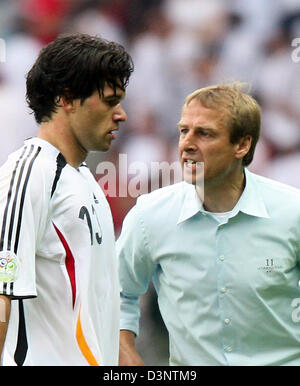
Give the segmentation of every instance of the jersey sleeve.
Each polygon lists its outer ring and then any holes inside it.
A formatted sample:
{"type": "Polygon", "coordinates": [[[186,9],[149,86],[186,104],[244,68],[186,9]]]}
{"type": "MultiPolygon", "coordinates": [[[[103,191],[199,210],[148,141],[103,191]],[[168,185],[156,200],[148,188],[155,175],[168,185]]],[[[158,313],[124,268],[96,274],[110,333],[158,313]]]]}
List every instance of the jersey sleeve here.
{"type": "Polygon", "coordinates": [[[156,267],[150,256],[150,249],[145,226],[139,213],[138,205],[136,205],[127,215],[123,223],[121,234],[116,244],[118,258],[121,293],[120,329],[126,329],[132,331],[138,336],[139,330],[139,320],[140,316],[139,303],[139,296],[146,292],[153,275],[156,267]]]}
{"type": "Polygon", "coordinates": [[[0,294],[9,296],[12,298],[25,298],[37,296],[36,290],[35,269],[35,254],[41,230],[44,225],[48,210],[46,202],[46,196],[45,179],[39,169],[37,164],[40,151],[40,147],[32,145],[24,147],[16,156],[10,158],[0,169],[0,281],[0,294]]]}

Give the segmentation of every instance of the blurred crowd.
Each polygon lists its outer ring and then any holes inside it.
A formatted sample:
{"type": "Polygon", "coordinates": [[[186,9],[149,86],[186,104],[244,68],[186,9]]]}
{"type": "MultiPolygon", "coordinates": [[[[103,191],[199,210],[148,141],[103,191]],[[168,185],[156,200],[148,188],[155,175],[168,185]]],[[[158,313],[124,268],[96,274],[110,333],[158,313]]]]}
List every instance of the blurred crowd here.
{"type": "MultiPolygon", "coordinates": [[[[151,162],[176,161],[178,132],[176,127],[184,100],[187,94],[206,85],[236,80],[250,83],[250,93],[257,98],[262,108],[262,134],[250,170],[300,188],[300,180],[298,173],[300,162],[300,63],[292,60],[292,41],[300,35],[300,2],[294,0],[90,0],[2,0],[0,4],[0,38],[5,41],[5,62],[0,63],[0,126],[1,133],[0,165],[4,162],[8,153],[20,146],[26,138],[35,135],[37,127],[32,116],[28,112],[24,97],[25,91],[25,76],[42,46],[54,39],[58,34],[79,31],[117,41],[124,45],[133,57],[135,68],[127,90],[127,97],[124,103],[128,116],[127,122],[121,126],[117,139],[107,154],[94,153],[89,156],[88,163],[97,178],[97,166],[103,159],[112,161],[118,166],[118,153],[128,154],[128,164],[135,161],[142,162],[149,166],[151,162]]],[[[117,236],[125,215],[135,202],[135,197],[108,197],[112,209],[117,236]]],[[[118,179],[118,184],[129,183],[122,179],[118,179]]]]}

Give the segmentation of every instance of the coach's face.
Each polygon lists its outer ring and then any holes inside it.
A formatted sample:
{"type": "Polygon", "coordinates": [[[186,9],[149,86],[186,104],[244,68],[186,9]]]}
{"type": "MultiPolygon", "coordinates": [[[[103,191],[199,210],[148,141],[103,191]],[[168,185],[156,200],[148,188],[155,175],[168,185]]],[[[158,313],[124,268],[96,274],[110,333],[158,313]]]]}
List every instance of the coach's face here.
{"type": "Polygon", "coordinates": [[[203,170],[205,184],[208,182],[224,181],[224,177],[229,176],[236,168],[241,166],[241,161],[243,157],[247,152],[241,151],[241,143],[233,144],[230,141],[230,137],[229,128],[224,124],[226,120],[225,112],[206,108],[202,106],[200,102],[194,99],[183,109],[180,121],[178,125],[180,133],[179,142],[179,153],[181,164],[183,171],[183,177],[185,181],[195,184],[199,182],[199,178],[203,178],[203,170]],[[203,167],[199,166],[195,163],[202,163],[203,167]]]}
{"type": "Polygon", "coordinates": [[[97,91],[96,91],[82,103],[78,99],[73,102],[74,108],[70,117],[70,126],[72,134],[76,139],[79,146],[86,151],[96,150],[101,151],[107,151],[110,147],[112,140],[116,138],[116,132],[119,126],[119,122],[125,121],[127,116],[121,104],[121,100],[125,97],[125,93],[122,89],[117,89],[115,94],[113,89],[106,85],[104,89],[102,98],[97,91]]]}

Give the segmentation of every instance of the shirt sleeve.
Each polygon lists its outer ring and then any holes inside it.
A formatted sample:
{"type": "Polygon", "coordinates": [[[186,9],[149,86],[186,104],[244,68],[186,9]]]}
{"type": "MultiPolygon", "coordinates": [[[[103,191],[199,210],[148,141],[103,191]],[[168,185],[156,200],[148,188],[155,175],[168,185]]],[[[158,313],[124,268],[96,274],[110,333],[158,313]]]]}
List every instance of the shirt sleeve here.
{"type": "Polygon", "coordinates": [[[140,316],[139,301],[139,297],[147,291],[150,282],[155,271],[155,264],[151,258],[150,249],[144,222],[142,221],[137,204],[127,215],[124,220],[121,234],[116,244],[119,266],[119,271],[121,291],[121,308],[120,329],[126,329],[132,331],[137,335],[139,334],[139,320],[140,316]]]}
{"type": "Polygon", "coordinates": [[[19,158],[14,158],[6,162],[0,170],[0,273],[0,294],[9,296],[13,298],[27,298],[37,296],[35,274],[35,255],[40,231],[48,211],[44,203],[45,199],[45,184],[42,174],[37,172],[35,164],[41,148],[34,146],[23,148],[23,153],[19,153],[19,158]]]}

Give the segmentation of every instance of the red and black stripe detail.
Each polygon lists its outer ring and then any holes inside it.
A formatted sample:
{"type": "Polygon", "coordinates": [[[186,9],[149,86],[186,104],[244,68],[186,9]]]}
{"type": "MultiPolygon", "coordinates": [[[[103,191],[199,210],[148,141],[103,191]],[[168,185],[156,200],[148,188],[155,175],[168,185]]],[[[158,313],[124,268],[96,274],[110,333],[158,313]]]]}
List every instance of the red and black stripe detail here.
{"type": "Polygon", "coordinates": [[[66,257],[65,258],[65,264],[66,268],[69,278],[71,286],[72,292],[72,304],[73,308],[74,308],[76,297],[76,287],[75,266],[75,260],[72,253],[70,248],[65,238],[62,233],[53,222],[53,225],[58,236],[65,250],[66,257]]]}

